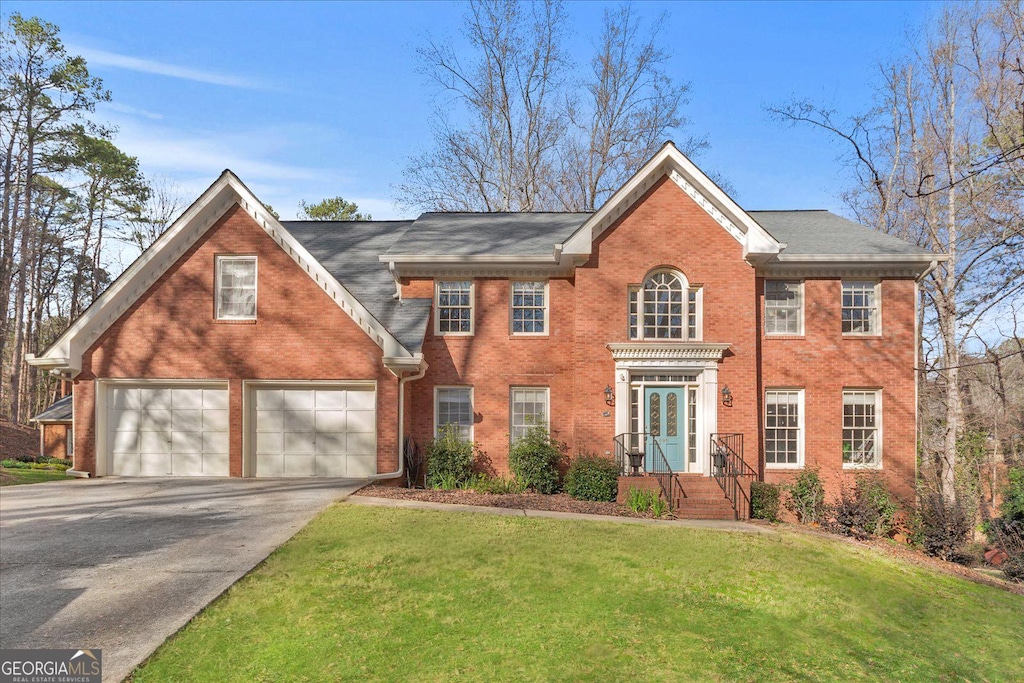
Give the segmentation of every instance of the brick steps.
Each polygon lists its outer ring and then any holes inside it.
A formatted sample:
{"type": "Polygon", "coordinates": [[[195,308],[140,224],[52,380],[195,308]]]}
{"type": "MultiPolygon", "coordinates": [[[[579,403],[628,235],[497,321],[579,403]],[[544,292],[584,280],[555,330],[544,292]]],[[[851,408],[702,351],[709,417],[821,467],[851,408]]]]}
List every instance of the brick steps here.
{"type": "MultiPolygon", "coordinates": [[[[715,479],[697,474],[681,474],[676,476],[682,493],[676,492],[678,504],[674,511],[676,517],[684,519],[727,520],[735,520],[735,511],[715,479]]],[[[656,478],[652,476],[619,477],[619,502],[623,502],[630,488],[650,490],[660,492],[660,487],[656,478]]]]}

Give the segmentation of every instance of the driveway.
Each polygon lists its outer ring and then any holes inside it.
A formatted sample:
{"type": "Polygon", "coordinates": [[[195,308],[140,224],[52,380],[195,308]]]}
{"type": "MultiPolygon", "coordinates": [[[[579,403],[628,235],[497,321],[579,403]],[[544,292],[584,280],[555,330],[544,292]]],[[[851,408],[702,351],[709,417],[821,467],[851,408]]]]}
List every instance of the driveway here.
{"type": "Polygon", "coordinates": [[[97,648],[103,651],[104,680],[120,681],[169,636],[334,501],[347,497],[366,482],[353,480],[171,479],[128,479],[108,478],[3,487],[0,495],[0,648],[97,648]]]}

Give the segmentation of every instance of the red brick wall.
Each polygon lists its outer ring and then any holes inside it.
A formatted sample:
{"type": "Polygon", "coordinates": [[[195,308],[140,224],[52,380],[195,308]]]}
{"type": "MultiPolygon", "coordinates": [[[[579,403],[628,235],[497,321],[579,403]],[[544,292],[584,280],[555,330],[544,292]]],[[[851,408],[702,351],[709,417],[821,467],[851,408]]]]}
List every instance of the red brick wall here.
{"type": "Polygon", "coordinates": [[[67,459],[67,435],[70,425],[62,424],[47,424],[45,423],[40,426],[42,433],[42,456],[48,458],[56,458],[67,459]]]}
{"type": "Polygon", "coordinates": [[[232,477],[242,474],[242,381],[258,379],[332,380],[377,379],[378,472],[393,471],[397,466],[397,379],[382,366],[382,351],[241,208],[235,206],[204,234],[164,275],[83,354],[83,369],[75,383],[75,414],[80,417],[76,435],[76,467],[95,473],[95,378],[204,379],[230,380],[230,470],[232,477]],[[230,323],[214,320],[214,261],[217,254],[254,254],[258,256],[258,319],[253,323],[230,323]]]}
{"type": "MultiPolygon", "coordinates": [[[[805,388],[805,466],[819,468],[826,482],[829,499],[838,494],[841,479],[854,477],[859,470],[842,470],[842,393],[845,388],[880,388],[882,392],[882,470],[895,493],[905,500],[912,501],[916,467],[916,444],[914,360],[915,356],[915,282],[911,279],[882,280],[880,295],[882,321],[880,337],[843,336],[841,329],[841,278],[804,279],[805,336],[801,337],[762,336],[763,378],[760,400],[763,404],[764,389],[775,387],[805,388]]],[[[766,482],[781,482],[792,479],[792,471],[765,470],[762,455],[761,462],[766,482]]],[[[759,311],[763,310],[763,280],[758,280],[759,311]]]]}

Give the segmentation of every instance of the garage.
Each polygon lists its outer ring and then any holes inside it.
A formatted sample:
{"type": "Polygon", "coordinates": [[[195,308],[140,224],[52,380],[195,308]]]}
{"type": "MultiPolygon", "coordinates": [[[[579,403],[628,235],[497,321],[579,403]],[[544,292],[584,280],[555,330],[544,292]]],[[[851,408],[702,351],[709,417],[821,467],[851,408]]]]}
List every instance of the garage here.
{"type": "Polygon", "coordinates": [[[109,473],[120,476],[229,476],[229,411],[228,388],[224,385],[171,384],[167,385],[147,384],[117,384],[108,386],[106,393],[107,442],[110,454],[109,473]]]}
{"type": "Polygon", "coordinates": [[[376,393],[374,384],[307,387],[256,387],[251,390],[252,415],[255,437],[255,477],[367,477],[376,473],[376,393]]]}

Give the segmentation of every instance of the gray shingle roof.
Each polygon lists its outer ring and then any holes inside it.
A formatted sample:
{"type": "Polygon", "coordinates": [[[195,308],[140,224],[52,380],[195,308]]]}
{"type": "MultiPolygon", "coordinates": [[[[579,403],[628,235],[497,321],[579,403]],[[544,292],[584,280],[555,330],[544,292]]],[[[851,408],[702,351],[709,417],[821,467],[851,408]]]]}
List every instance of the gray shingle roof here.
{"type": "Polygon", "coordinates": [[[413,228],[406,231],[386,252],[391,255],[475,256],[480,255],[511,256],[551,256],[556,244],[564,242],[590,217],[591,213],[546,212],[524,213],[442,213],[428,212],[415,219],[413,228]]]}
{"type": "Polygon", "coordinates": [[[71,422],[73,415],[73,405],[72,396],[67,396],[58,400],[37,415],[32,418],[33,421],[40,422],[71,422]]]}
{"type": "Polygon", "coordinates": [[[420,352],[428,321],[431,303],[430,299],[406,299],[400,302],[394,298],[395,283],[385,264],[379,262],[378,257],[406,232],[413,221],[354,221],[340,222],[318,221],[283,221],[282,225],[347,289],[359,300],[382,325],[390,331],[405,348],[414,353],[420,352]]]}
{"type": "Polygon", "coordinates": [[[784,255],[892,255],[897,256],[930,253],[925,250],[902,240],[866,227],[825,210],[790,210],[786,211],[748,211],[749,215],[778,240],[786,244],[784,255]]]}

